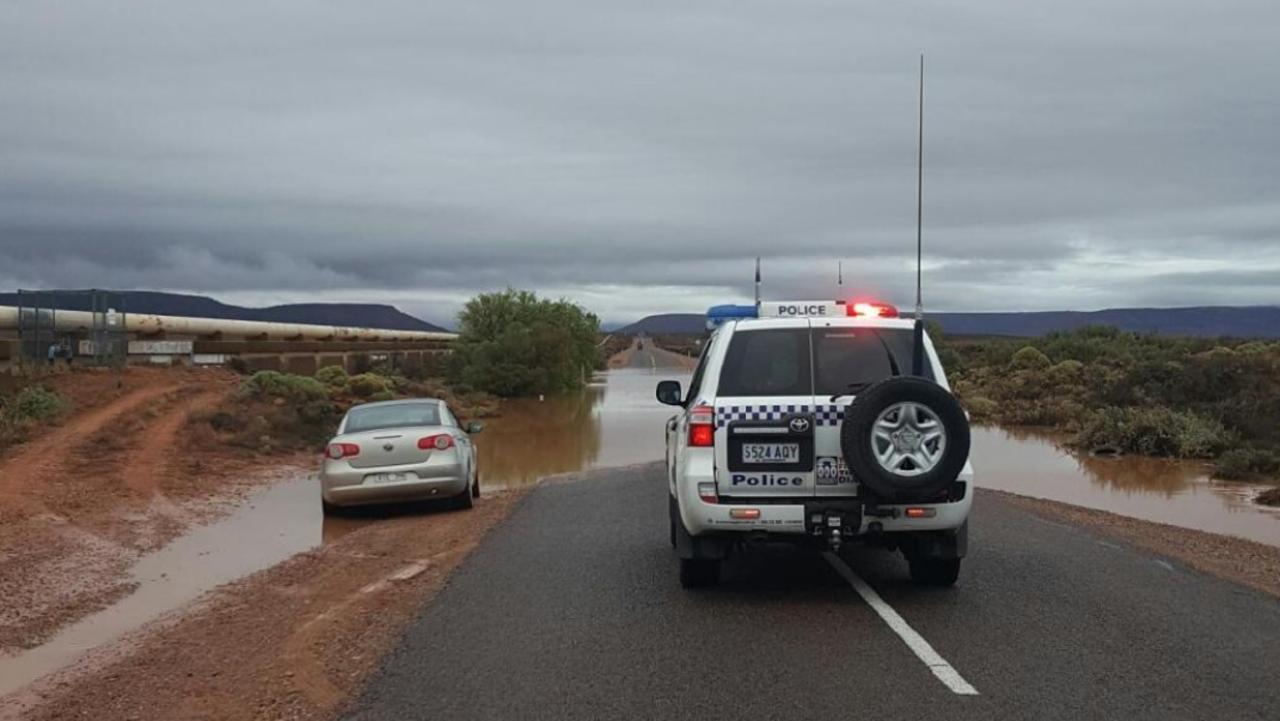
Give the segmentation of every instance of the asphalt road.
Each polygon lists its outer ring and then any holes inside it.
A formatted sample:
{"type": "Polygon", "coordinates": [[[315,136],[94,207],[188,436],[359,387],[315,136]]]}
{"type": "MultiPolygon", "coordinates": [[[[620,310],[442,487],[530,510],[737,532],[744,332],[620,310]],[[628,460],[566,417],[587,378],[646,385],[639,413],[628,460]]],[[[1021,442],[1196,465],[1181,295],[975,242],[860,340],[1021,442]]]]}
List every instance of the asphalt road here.
{"type": "Polygon", "coordinates": [[[1280,710],[1280,601],[1204,575],[1077,528],[1047,522],[980,494],[972,521],[970,554],[956,589],[924,589],[910,585],[900,556],[864,549],[845,554],[855,582],[862,578],[905,623],[979,695],[957,695],[823,555],[786,547],[762,549],[731,564],[721,587],[697,592],[682,591],[667,536],[666,501],[661,469],[657,466],[597,472],[583,481],[539,487],[486,540],[414,623],[380,668],[350,717],[354,719],[602,719],[606,718],[777,719],[1277,719],[1280,710]]]}
{"type": "Polygon", "coordinates": [[[646,369],[677,368],[684,367],[681,362],[682,358],[675,353],[658,347],[648,337],[637,339],[636,343],[642,343],[643,347],[639,348],[633,352],[628,367],[646,369]]]}

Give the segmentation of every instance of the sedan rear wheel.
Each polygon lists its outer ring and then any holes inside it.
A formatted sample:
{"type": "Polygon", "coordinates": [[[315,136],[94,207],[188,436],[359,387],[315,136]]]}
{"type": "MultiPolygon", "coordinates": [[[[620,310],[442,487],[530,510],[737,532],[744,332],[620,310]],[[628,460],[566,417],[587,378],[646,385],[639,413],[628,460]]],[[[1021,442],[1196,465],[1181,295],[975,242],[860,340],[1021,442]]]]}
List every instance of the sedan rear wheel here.
{"type": "Polygon", "coordinates": [[[467,510],[473,508],[474,504],[473,489],[470,485],[456,496],[451,499],[451,504],[454,509],[461,510],[467,510]]]}

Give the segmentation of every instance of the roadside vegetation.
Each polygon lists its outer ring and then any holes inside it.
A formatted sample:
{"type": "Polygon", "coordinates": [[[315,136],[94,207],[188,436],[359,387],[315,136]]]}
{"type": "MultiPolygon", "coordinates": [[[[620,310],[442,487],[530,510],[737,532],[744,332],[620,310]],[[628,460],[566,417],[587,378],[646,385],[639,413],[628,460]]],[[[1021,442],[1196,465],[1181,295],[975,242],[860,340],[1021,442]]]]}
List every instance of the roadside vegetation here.
{"type": "Polygon", "coordinates": [[[477,390],[500,396],[514,396],[571,391],[582,387],[601,362],[599,318],[568,300],[539,299],[533,292],[509,289],[503,292],[482,294],[470,300],[459,315],[459,338],[455,342],[448,366],[448,378],[454,387],[477,390]]]}
{"type": "Polygon", "coordinates": [[[234,396],[217,408],[193,416],[191,423],[216,441],[249,451],[261,453],[314,450],[322,446],[332,435],[343,413],[357,403],[411,397],[443,398],[464,419],[489,417],[497,413],[498,403],[496,397],[464,388],[450,388],[439,378],[423,378],[413,371],[384,365],[362,373],[348,374],[341,365],[320,368],[314,377],[271,371],[259,371],[245,378],[234,396]]]}
{"type": "MultiPolygon", "coordinates": [[[[1167,337],[1123,332],[1111,327],[1093,327],[1031,339],[945,339],[937,345],[954,388],[975,421],[1007,425],[1044,426],[1071,434],[1074,444],[1083,449],[1214,460],[1214,475],[1228,480],[1280,476],[1280,356],[1280,342],[1167,337]]],[[[930,331],[936,342],[942,337],[936,327],[930,331]]]]}
{"type": "Polygon", "coordinates": [[[24,386],[4,395],[0,395],[0,449],[25,440],[33,430],[61,415],[66,409],[68,405],[59,393],[37,384],[24,386]]]}

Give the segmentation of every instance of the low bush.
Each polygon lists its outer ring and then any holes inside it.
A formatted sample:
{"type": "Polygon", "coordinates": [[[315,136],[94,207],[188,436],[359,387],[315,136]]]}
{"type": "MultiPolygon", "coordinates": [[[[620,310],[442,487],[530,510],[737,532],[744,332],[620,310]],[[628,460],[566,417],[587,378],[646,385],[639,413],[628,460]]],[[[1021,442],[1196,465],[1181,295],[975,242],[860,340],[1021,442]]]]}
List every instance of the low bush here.
{"type": "Polygon", "coordinates": [[[1029,346],[1025,346],[1014,353],[1011,360],[1011,365],[1014,369],[1021,370],[1039,370],[1047,368],[1052,365],[1052,361],[1042,352],[1036,348],[1029,346]]]}
{"type": "Polygon", "coordinates": [[[294,402],[327,399],[329,395],[327,387],[315,378],[272,371],[259,371],[241,383],[241,391],[247,396],[280,398],[294,402]]]}
{"type": "Polygon", "coordinates": [[[1218,421],[1201,417],[1191,413],[1171,410],[1163,407],[1132,408],[1107,408],[1089,414],[1076,437],[1076,443],[1084,448],[1115,447],[1127,452],[1146,455],[1185,458],[1212,458],[1233,440],[1225,427],[1218,421]]]}
{"type": "Polygon", "coordinates": [[[62,398],[55,392],[38,385],[34,385],[23,388],[4,404],[3,412],[15,423],[44,420],[53,417],[62,411],[64,404],[62,398]]]}
{"type": "Polygon", "coordinates": [[[1223,453],[1216,460],[1214,466],[1214,476],[1221,479],[1238,480],[1280,473],[1280,454],[1268,450],[1255,448],[1234,448],[1223,453]]]}
{"type": "Polygon", "coordinates": [[[315,374],[315,379],[323,383],[331,388],[340,389],[346,386],[349,377],[345,369],[339,365],[333,365],[320,368],[315,374]]]}
{"type": "Polygon", "coordinates": [[[378,394],[390,394],[395,386],[389,378],[370,372],[366,372],[349,378],[346,387],[348,392],[355,396],[362,398],[370,398],[378,394]]]}

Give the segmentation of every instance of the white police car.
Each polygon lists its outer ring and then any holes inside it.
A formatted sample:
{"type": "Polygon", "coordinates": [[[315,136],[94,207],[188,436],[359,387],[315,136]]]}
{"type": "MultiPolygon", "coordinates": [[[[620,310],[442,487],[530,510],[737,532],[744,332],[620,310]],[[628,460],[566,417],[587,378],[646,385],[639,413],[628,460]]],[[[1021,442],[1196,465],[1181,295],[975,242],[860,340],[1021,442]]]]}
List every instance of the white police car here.
{"type": "Polygon", "coordinates": [[[920,583],[949,586],[955,582],[967,544],[967,520],[972,500],[972,469],[968,461],[969,429],[965,413],[952,395],[935,351],[923,328],[917,345],[914,321],[900,317],[893,306],[871,302],[787,301],[748,306],[718,306],[707,312],[710,335],[686,392],[677,381],[662,381],[657,388],[658,401],[684,409],[667,423],[667,461],[670,491],[671,540],[679,555],[681,584],[690,588],[716,582],[722,559],[743,540],[807,540],[839,548],[842,542],[856,540],[901,550],[908,559],[912,578],[920,583]]]}

